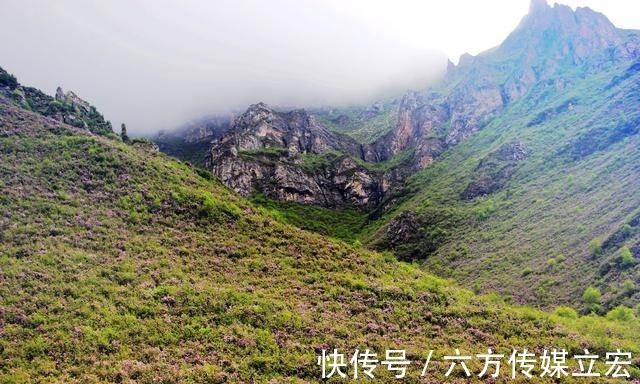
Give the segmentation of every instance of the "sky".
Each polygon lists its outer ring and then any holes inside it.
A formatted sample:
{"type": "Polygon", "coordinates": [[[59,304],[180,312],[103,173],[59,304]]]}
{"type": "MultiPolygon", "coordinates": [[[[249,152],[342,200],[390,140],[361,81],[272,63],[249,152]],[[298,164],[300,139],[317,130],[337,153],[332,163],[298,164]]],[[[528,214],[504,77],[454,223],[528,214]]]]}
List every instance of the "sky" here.
{"type": "MultiPolygon", "coordinates": [[[[125,122],[130,133],[140,135],[173,128],[202,115],[246,108],[248,104],[263,101],[273,105],[295,107],[367,103],[383,96],[426,87],[442,75],[448,58],[455,62],[465,51],[475,55],[501,43],[528,11],[529,0],[269,0],[2,0],[3,19],[0,28],[3,41],[0,51],[0,66],[17,76],[20,82],[53,94],[57,86],[72,90],[95,105],[116,127],[125,122]]],[[[640,29],[640,2],[625,0],[562,0],[563,5],[590,7],[605,14],[619,27],[640,29]]]]}

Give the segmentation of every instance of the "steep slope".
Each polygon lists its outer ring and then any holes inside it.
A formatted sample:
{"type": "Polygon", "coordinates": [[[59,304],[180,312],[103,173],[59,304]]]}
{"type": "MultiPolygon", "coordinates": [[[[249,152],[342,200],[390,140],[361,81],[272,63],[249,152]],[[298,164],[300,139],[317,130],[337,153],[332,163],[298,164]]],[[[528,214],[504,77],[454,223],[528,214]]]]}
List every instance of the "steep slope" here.
{"type": "Polygon", "coordinates": [[[532,1],[530,12],[499,47],[474,57],[467,54],[463,55],[458,66],[450,65],[444,80],[427,91],[409,93],[401,100],[398,122],[396,128],[374,143],[371,151],[376,156],[369,161],[386,160],[408,149],[415,150],[414,169],[421,169],[431,164],[439,155],[481,129],[511,104],[528,95],[534,86],[546,82],[549,92],[560,91],[576,79],[595,73],[615,63],[633,61],[640,56],[640,32],[619,30],[603,15],[586,8],[579,8],[574,12],[570,7],[557,4],[550,8],[545,1],[532,1]]]}
{"type": "Polygon", "coordinates": [[[501,291],[517,301],[551,305],[565,302],[578,308],[583,291],[592,284],[602,290],[604,309],[620,304],[635,306],[640,302],[639,283],[640,236],[637,217],[640,203],[638,158],[640,85],[638,31],[617,30],[604,16],[586,8],[571,9],[560,5],[549,7],[544,1],[533,1],[531,12],[501,46],[476,57],[467,57],[450,73],[449,82],[455,83],[452,93],[467,83],[476,85],[481,77],[495,98],[494,107],[474,109],[490,111],[477,118],[468,115],[458,124],[453,113],[447,116],[440,142],[456,142],[435,162],[410,180],[408,189],[414,196],[370,229],[370,241],[378,247],[394,249],[402,258],[424,259],[428,269],[457,279],[478,290],[501,291]]]}
{"type": "MultiPolygon", "coordinates": [[[[509,354],[514,347],[538,350],[544,347],[568,348],[572,354],[587,348],[601,354],[614,347],[640,354],[639,321],[630,318],[623,322],[595,317],[576,318],[565,310],[554,316],[526,308],[512,308],[491,297],[478,297],[387,255],[363,250],[282,224],[213,180],[162,154],[126,144],[5,103],[0,103],[0,322],[0,381],[10,383],[47,382],[105,383],[110,382],[320,382],[316,356],[322,348],[371,348],[380,353],[389,348],[406,348],[412,361],[407,382],[417,382],[428,350],[436,350],[429,378],[441,381],[448,365],[441,358],[455,347],[469,353],[484,353],[488,347],[509,354]]],[[[390,381],[392,373],[378,368],[376,376],[390,381]]],[[[468,365],[476,373],[482,369],[480,360],[468,365]]],[[[629,369],[637,377],[640,373],[635,365],[629,369]]]]}

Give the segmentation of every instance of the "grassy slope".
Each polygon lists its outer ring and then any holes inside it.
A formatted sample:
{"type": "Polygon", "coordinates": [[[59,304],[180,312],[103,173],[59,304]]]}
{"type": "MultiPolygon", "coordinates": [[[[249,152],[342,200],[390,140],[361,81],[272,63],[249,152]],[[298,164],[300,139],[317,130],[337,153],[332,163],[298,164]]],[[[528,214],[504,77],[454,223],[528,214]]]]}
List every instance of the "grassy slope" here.
{"type": "MultiPolygon", "coordinates": [[[[446,237],[436,253],[426,257],[425,268],[479,289],[502,292],[520,302],[535,302],[545,306],[566,302],[578,308],[583,290],[591,284],[603,289],[605,303],[610,307],[621,303],[630,306],[640,303],[639,289],[640,273],[638,260],[623,267],[620,262],[620,249],[625,245],[640,244],[640,237],[635,228],[628,238],[595,256],[587,244],[595,238],[604,241],[637,215],[640,200],[639,135],[633,135],[586,156],[575,159],[570,150],[585,149],[587,140],[605,144],[606,136],[624,121],[638,121],[638,75],[607,89],[614,75],[624,72],[625,66],[569,84],[563,89],[534,90],[520,101],[511,106],[481,131],[446,153],[439,161],[410,180],[409,185],[415,196],[367,231],[370,239],[378,239],[385,232],[384,224],[400,213],[408,211],[420,212],[425,216],[454,216],[455,220],[445,221],[441,229],[446,237]],[[514,140],[524,142],[531,154],[504,189],[490,196],[471,202],[463,202],[459,196],[472,178],[474,169],[480,160],[503,144],[514,140]],[[528,126],[539,114],[575,98],[574,107],[551,117],[539,124],[528,126]]],[[[421,245],[417,243],[406,246],[409,250],[417,250],[421,245]]]]}
{"type": "MultiPolygon", "coordinates": [[[[574,351],[586,346],[601,353],[614,346],[640,353],[637,321],[622,323],[591,317],[568,319],[525,308],[510,308],[495,298],[481,298],[386,255],[363,250],[273,221],[270,215],[178,162],[163,155],[84,132],[11,107],[0,105],[0,184],[2,188],[0,226],[0,382],[161,382],[280,381],[297,376],[312,382],[320,375],[315,363],[316,348],[324,344],[341,348],[407,348],[413,359],[423,358],[428,349],[436,349],[436,358],[450,352],[454,346],[477,354],[489,346],[507,353],[511,347],[565,346],[574,351]]],[[[446,369],[442,362],[437,367],[441,375],[446,369]]],[[[412,366],[414,379],[421,367],[412,366]]]]}
{"type": "Polygon", "coordinates": [[[352,243],[356,241],[358,232],[363,228],[367,220],[367,214],[355,208],[349,207],[341,209],[331,209],[293,202],[283,202],[267,198],[263,195],[257,194],[250,199],[253,204],[263,208],[276,219],[282,222],[293,225],[300,228],[352,243]]]}
{"type": "MultiPolygon", "coordinates": [[[[94,135],[12,107],[0,105],[0,291],[0,383],[50,382],[220,382],[315,381],[320,375],[315,363],[316,348],[324,344],[341,348],[407,348],[413,359],[423,358],[428,349],[436,349],[436,359],[457,347],[475,354],[490,346],[506,353],[512,347],[568,346],[573,352],[586,346],[600,353],[615,346],[640,353],[638,321],[622,323],[591,317],[569,319],[525,308],[510,308],[495,298],[481,298],[387,255],[363,250],[274,221],[269,215],[183,164],[160,154],[129,146],[116,140],[94,135]]],[[[419,375],[420,366],[411,366],[413,380],[419,375]]],[[[440,375],[447,369],[442,362],[437,365],[440,375]]]]}

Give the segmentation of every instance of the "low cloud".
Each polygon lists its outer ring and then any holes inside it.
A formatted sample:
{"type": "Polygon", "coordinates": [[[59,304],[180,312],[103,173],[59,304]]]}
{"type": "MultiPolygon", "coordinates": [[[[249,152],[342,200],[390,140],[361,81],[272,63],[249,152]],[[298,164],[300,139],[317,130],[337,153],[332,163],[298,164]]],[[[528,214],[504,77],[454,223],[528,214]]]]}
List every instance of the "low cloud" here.
{"type": "Polygon", "coordinates": [[[309,106],[366,102],[391,93],[423,87],[444,71],[446,60],[443,54],[412,46],[379,28],[348,17],[335,6],[327,6],[322,1],[230,1],[129,1],[73,0],[44,2],[35,0],[9,0],[4,3],[2,34],[12,38],[4,40],[0,65],[17,75],[23,84],[36,86],[51,94],[57,85],[73,90],[97,106],[115,126],[124,121],[133,134],[145,134],[172,127],[203,114],[241,108],[261,100],[274,105],[309,106]]]}

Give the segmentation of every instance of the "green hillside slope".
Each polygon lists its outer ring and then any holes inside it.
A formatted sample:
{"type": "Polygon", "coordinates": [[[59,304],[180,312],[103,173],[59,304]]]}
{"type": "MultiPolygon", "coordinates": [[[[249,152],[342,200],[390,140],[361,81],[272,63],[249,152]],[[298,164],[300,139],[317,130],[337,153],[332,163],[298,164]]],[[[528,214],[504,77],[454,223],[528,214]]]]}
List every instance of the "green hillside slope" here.
{"type": "Polygon", "coordinates": [[[640,303],[640,290],[636,287],[640,281],[640,136],[640,64],[623,63],[595,74],[563,75],[564,87],[548,86],[560,78],[538,84],[523,98],[507,107],[480,131],[448,151],[437,162],[408,181],[413,196],[369,230],[370,241],[380,247],[393,249],[403,258],[424,260],[427,270],[453,278],[479,290],[498,291],[512,297],[515,302],[531,302],[545,306],[566,303],[578,308],[583,291],[592,284],[603,292],[603,307],[609,308],[622,304],[632,307],[640,303]],[[521,148],[523,158],[500,158],[500,151],[509,154],[509,148],[521,148]],[[398,236],[401,228],[412,228],[408,237],[398,236]]]}
{"type": "MultiPolygon", "coordinates": [[[[479,297],[387,255],[360,249],[285,225],[186,165],[161,154],[75,128],[10,105],[0,104],[0,304],[0,383],[50,382],[166,382],[316,382],[321,375],[315,359],[320,348],[336,348],[407,349],[412,360],[424,359],[429,349],[436,350],[430,375],[441,380],[447,365],[440,359],[457,347],[468,353],[482,353],[489,347],[508,354],[512,348],[567,347],[573,354],[586,347],[599,354],[616,347],[640,353],[637,319],[609,320],[592,316],[577,318],[565,310],[554,316],[528,308],[509,307],[494,297],[479,297]]],[[[418,382],[421,365],[413,364],[407,382],[418,382]]],[[[477,372],[481,369],[479,362],[470,365],[477,372]]],[[[390,377],[382,368],[375,372],[390,377]]]]}

